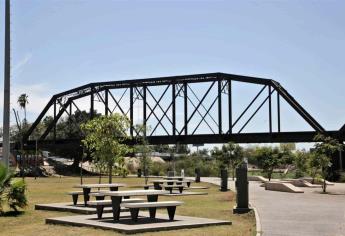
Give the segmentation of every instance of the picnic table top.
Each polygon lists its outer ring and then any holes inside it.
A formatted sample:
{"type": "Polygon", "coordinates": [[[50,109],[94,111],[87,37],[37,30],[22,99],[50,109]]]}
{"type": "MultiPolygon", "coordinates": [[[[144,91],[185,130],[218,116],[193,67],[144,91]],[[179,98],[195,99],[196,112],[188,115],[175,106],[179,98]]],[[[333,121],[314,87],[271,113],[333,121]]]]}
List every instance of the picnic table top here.
{"type": "Polygon", "coordinates": [[[174,176],[168,177],[170,176],[164,176],[163,179],[182,179],[186,178],[182,176],[174,176]]]}
{"type": "Polygon", "coordinates": [[[149,182],[156,183],[172,183],[170,182],[175,183],[187,183],[192,181],[190,180],[183,180],[181,181],[177,179],[173,179],[175,180],[152,180],[149,182]]]}
{"type": "Polygon", "coordinates": [[[177,188],[188,188],[186,186],[182,185],[172,184],[174,185],[164,184],[161,186],[168,188],[168,187],[172,188],[170,187],[177,188]]]}
{"type": "Polygon", "coordinates": [[[113,191],[101,192],[106,196],[138,196],[155,195],[159,195],[166,194],[170,193],[168,191],[160,190],[126,190],[124,191],[113,191]]]}
{"type": "Polygon", "coordinates": [[[109,184],[103,183],[105,184],[86,184],[76,185],[73,187],[78,188],[103,188],[118,187],[122,187],[126,186],[126,184],[120,183],[113,183],[109,184]]]}

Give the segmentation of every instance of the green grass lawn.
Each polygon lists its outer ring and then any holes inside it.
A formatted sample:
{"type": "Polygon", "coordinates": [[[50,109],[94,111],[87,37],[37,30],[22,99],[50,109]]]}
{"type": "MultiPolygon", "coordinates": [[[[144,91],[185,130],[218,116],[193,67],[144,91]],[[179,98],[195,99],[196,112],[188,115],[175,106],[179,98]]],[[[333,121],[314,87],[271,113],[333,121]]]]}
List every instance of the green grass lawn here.
{"type": "MultiPolygon", "coordinates": [[[[70,196],[66,195],[66,192],[73,190],[72,186],[79,183],[79,178],[75,177],[63,177],[61,178],[53,177],[41,178],[36,179],[30,178],[26,178],[28,189],[27,195],[29,201],[29,205],[24,213],[16,216],[10,215],[0,217],[0,235],[31,235],[35,236],[48,235],[80,236],[93,235],[121,235],[111,230],[103,230],[85,227],[78,227],[50,225],[45,224],[45,218],[69,215],[74,213],[46,211],[38,211],[34,210],[34,205],[38,203],[48,203],[72,201],[70,196]]],[[[181,215],[204,217],[218,219],[223,219],[232,221],[232,225],[226,226],[216,226],[191,229],[169,231],[141,234],[140,235],[218,235],[238,235],[242,236],[249,235],[255,235],[255,218],[253,213],[238,215],[232,215],[232,209],[235,203],[235,194],[232,192],[220,192],[218,186],[202,183],[199,184],[193,183],[192,186],[202,185],[211,187],[206,190],[209,195],[174,197],[160,197],[159,200],[183,200],[185,204],[177,208],[176,214],[181,215]]],[[[144,179],[132,178],[114,178],[113,182],[125,183],[129,186],[139,185],[144,183],[144,179]]],[[[84,183],[97,183],[98,179],[93,177],[84,179],[84,183]]],[[[205,191],[203,190],[192,190],[195,191],[205,191]]],[[[103,182],[107,182],[105,178],[103,182]]]]}

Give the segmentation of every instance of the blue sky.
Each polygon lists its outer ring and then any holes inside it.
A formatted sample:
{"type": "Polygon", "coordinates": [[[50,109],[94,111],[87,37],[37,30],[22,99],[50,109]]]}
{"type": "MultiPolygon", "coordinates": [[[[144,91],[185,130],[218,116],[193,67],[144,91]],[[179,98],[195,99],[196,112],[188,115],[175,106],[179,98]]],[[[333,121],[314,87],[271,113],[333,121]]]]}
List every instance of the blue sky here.
{"type": "MultiPolygon", "coordinates": [[[[345,50],[345,2],[333,0],[325,1],[107,1],[25,0],[12,0],[12,106],[18,108],[14,99],[23,91],[29,95],[28,117],[32,122],[51,96],[55,93],[90,82],[212,72],[221,72],[248,75],[276,79],[328,130],[337,130],[345,123],[345,68],[344,64],[345,50]]],[[[1,1],[0,12],[1,12],[0,25],[4,26],[4,1],[1,1]]],[[[295,122],[287,122],[284,128],[294,130],[295,122]]],[[[4,45],[3,38],[3,27],[0,27],[0,45],[4,45]]],[[[1,82],[1,108],[3,102],[1,82]]],[[[0,66],[0,76],[4,68],[0,66]]],[[[4,64],[1,56],[0,65],[4,64]]],[[[3,55],[3,46],[0,51],[3,55]]]]}

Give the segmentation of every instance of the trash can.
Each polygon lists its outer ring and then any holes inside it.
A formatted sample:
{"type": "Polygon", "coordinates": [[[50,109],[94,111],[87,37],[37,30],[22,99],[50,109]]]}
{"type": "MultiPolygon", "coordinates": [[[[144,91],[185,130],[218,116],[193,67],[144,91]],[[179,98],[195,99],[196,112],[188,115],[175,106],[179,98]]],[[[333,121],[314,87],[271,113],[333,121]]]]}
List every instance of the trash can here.
{"type": "Polygon", "coordinates": [[[195,182],[198,183],[200,182],[200,169],[199,168],[195,168],[195,182]]]}
{"type": "Polygon", "coordinates": [[[227,169],[221,169],[220,173],[221,175],[221,186],[220,191],[224,192],[227,191],[228,191],[228,173],[227,169]]]}

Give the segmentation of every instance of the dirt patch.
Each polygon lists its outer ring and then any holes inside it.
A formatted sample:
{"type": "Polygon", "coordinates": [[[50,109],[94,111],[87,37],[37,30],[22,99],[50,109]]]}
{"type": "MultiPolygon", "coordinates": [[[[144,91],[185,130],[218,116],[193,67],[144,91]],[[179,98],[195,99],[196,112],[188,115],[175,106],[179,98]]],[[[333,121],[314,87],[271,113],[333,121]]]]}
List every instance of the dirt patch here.
{"type": "Polygon", "coordinates": [[[233,192],[229,192],[231,191],[227,192],[221,195],[218,199],[220,201],[233,201],[235,197],[235,193],[233,192]]]}

